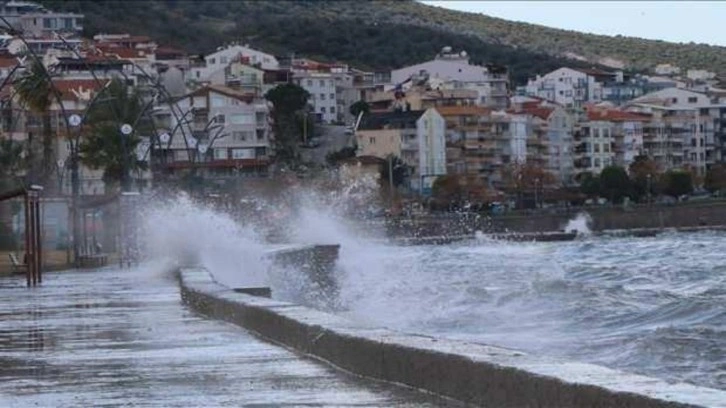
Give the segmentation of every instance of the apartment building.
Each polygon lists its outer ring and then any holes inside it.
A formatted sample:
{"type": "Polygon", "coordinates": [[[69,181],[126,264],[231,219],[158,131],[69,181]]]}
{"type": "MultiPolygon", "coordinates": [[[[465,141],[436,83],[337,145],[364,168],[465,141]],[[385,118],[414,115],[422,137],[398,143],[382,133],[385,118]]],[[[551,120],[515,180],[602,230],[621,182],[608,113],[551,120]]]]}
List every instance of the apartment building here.
{"type": "Polygon", "coordinates": [[[279,69],[280,65],[276,57],[258,50],[253,49],[246,45],[241,45],[236,44],[224,47],[219,47],[214,53],[204,56],[204,61],[190,68],[190,73],[189,80],[199,83],[205,83],[209,81],[211,76],[215,73],[224,71],[230,63],[240,60],[244,58],[250,65],[258,67],[265,70],[274,70],[279,69]]]}
{"type": "Polygon", "coordinates": [[[434,108],[429,110],[382,112],[373,112],[363,116],[355,135],[358,147],[357,156],[372,156],[386,159],[392,156],[400,157],[410,170],[408,187],[413,190],[428,194],[436,177],[447,173],[446,164],[445,120],[434,108]]]}
{"type": "Polygon", "coordinates": [[[258,176],[267,174],[271,156],[271,132],[268,103],[257,96],[224,86],[216,85],[206,85],[177,100],[175,111],[170,111],[168,106],[160,105],[154,113],[155,123],[158,130],[158,138],[162,141],[158,159],[169,174],[193,167],[210,178],[225,179],[242,176],[258,176]]]}
{"type": "Polygon", "coordinates": [[[306,90],[310,95],[309,103],[312,105],[314,114],[318,121],[325,123],[332,123],[338,120],[338,107],[336,87],[336,81],[334,75],[329,72],[295,72],[293,75],[293,82],[306,90]]]}
{"type": "Polygon", "coordinates": [[[614,80],[615,74],[593,69],[576,69],[564,67],[530,80],[524,89],[524,95],[533,96],[556,102],[567,108],[582,108],[586,102],[599,102],[603,100],[603,82],[614,80]]]}
{"type": "Polygon", "coordinates": [[[17,30],[22,31],[24,36],[29,37],[39,37],[48,36],[55,32],[70,34],[78,34],[83,30],[82,21],[85,15],[74,13],[54,12],[47,9],[38,3],[23,1],[7,1],[0,4],[0,16],[6,19],[11,26],[17,30]]]}
{"type": "Polygon", "coordinates": [[[526,144],[527,130],[526,126],[519,126],[517,118],[514,125],[509,114],[478,106],[443,106],[435,108],[445,120],[446,128],[447,172],[453,174],[461,174],[480,177],[491,186],[497,186],[503,182],[502,169],[508,164],[514,162],[522,162],[526,160],[526,144]],[[514,137],[512,128],[522,127],[519,137],[514,137]]]}
{"type": "Polygon", "coordinates": [[[394,88],[410,83],[425,81],[433,81],[439,84],[438,89],[469,89],[476,92],[476,103],[480,105],[504,110],[508,105],[509,99],[509,77],[508,70],[504,67],[491,64],[483,66],[472,64],[466,51],[453,52],[451,47],[444,47],[433,60],[391,71],[391,83],[394,88]]]}

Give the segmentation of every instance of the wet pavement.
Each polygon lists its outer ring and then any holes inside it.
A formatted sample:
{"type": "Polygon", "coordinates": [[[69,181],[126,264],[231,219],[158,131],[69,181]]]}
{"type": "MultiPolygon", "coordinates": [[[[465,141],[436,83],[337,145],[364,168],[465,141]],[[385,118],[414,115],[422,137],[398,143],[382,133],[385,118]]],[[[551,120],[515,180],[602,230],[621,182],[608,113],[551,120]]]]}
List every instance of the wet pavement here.
{"type": "Polygon", "coordinates": [[[156,268],[148,266],[132,270],[104,270],[92,272],[62,272],[45,274],[42,286],[32,289],[24,287],[24,279],[17,278],[0,278],[0,407],[157,406],[169,407],[258,406],[276,407],[311,406],[445,406],[453,403],[426,394],[352,376],[258,339],[237,326],[202,318],[181,305],[177,279],[170,273],[159,273],[156,268]]]}

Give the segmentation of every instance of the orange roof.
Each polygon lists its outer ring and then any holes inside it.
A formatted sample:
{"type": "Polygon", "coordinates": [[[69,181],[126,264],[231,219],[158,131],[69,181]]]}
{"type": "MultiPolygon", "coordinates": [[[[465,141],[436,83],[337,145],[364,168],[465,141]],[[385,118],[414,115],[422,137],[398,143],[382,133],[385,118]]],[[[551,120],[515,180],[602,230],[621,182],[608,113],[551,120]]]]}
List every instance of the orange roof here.
{"type": "Polygon", "coordinates": [[[55,88],[60,91],[63,100],[79,100],[79,93],[84,93],[90,90],[92,94],[101,89],[108,80],[101,80],[97,81],[93,79],[55,79],[53,82],[55,88]]]}
{"type": "Polygon", "coordinates": [[[16,58],[4,57],[0,57],[0,68],[4,68],[13,67],[19,64],[16,58]]]}
{"type": "Polygon", "coordinates": [[[651,117],[648,115],[618,110],[594,109],[587,111],[587,118],[591,121],[609,121],[614,122],[637,121],[648,121],[651,117]]]}
{"type": "Polygon", "coordinates": [[[478,106],[465,105],[467,106],[441,106],[434,108],[443,116],[452,116],[471,115],[475,115],[479,116],[491,114],[492,109],[478,106]]]}

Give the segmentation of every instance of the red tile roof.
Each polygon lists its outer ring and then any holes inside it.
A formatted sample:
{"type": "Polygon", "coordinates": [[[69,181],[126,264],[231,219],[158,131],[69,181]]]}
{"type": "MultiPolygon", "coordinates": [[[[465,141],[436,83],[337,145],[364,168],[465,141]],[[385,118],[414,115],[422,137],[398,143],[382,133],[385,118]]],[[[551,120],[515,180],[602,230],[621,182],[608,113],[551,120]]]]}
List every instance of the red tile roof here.
{"type": "Polygon", "coordinates": [[[55,88],[60,91],[63,100],[79,100],[79,93],[84,93],[90,90],[92,94],[101,89],[108,80],[102,80],[97,81],[93,79],[55,79],[53,82],[55,88]]]}
{"type": "Polygon", "coordinates": [[[17,59],[13,57],[0,57],[0,68],[7,68],[16,66],[18,63],[17,59]]]}
{"type": "Polygon", "coordinates": [[[615,122],[638,121],[648,121],[651,117],[648,115],[618,110],[610,109],[593,109],[587,111],[587,118],[591,121],[606,121],[615,122]]]}

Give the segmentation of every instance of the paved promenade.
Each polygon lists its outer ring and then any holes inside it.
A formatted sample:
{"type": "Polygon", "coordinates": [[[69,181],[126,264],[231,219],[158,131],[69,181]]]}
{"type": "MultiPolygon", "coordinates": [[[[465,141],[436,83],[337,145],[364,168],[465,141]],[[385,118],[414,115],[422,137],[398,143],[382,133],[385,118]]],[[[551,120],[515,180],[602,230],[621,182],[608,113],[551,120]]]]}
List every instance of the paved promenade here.
{"type": "Polygon", "coordinates": [[[261,406],[362,406],[393,407],[445,406],[452,403],[431,396],[385,384],[364,380],[332,369],[325,365],[259,340],[237,326],[201,318],[181,305],[177,281],[171,274],[162,274],[150,267],[143,267],[136,270],[105,270],[94,272],[63,272],[45,274],[42,287],[26,289],[22,278],[0,278],[0,407],[158,406],[167,407],[261,406]]]}

